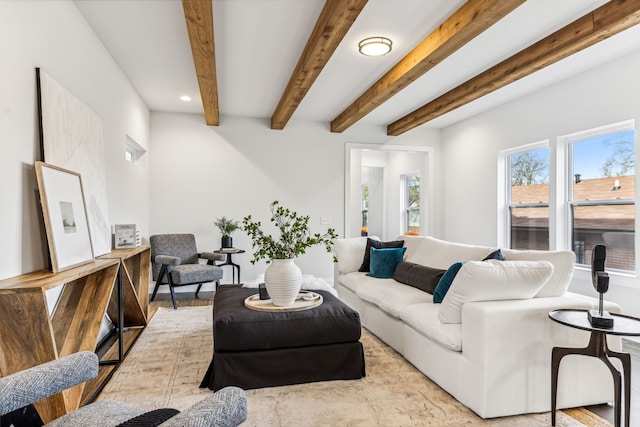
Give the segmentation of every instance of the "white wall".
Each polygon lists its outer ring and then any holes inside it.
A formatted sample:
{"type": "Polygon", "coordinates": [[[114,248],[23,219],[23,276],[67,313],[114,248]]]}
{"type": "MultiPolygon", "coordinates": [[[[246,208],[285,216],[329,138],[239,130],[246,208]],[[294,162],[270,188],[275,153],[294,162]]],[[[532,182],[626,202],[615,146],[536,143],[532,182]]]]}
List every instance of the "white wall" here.
{"type": "MultiPolygon", "coordinates": [[[[487,112],[451,126],[443,131],[442,162],[446,165],[442,175],[444,191],[440,201],[444,207],[444,238],[454,241],[476,244],[497,245],[497,179],[498,175],[497,158],[500,150],[548,139],[553,142],[558,136],[634,118],[638,127],[640,120],[640,50],[607,64],[593,69],[487,112]]],[[[613,276],[611,280],[611,290],[606,297],[620,303],[626,313],[640,315],[640,284],[638,280],[613,276]]],[[[595,295],[583,272],[577,271],[571,289],[591,295],[595,295]]]]}
{"type": "MultiPolygon", "coordinates": [[[[268,120],[222,116],[219,127],[207,127],[201,115],[178,114],[154,112],[151,116],[151,234],[170,232],[188,232],[195,233],[199,251],[212,250],[220,247],[220,236],[213,224],[214,219],[223,216],[238,220],[249,214],[269,226],[269,205],[274,199],[301,214],[309,215],[312,232],[324,232],[328,226],[320,225],[320,217],[331,217],[331,227],[344,236],[344,198],[345,142],[364,141],[382,144],[392,139],[384,134],[384,128],[374,128],[358,135],[348,131],[342,134],[328,132],[328,124],[292,120],[283,131],[270,130],[268,120]]],[[[304,273],[328,278],[333,276],[333,266],[330,254],[326,253],[323,247],[314,247],[296,261],[304,273]]],[[[234,255],[233,260],[241,265],[243,282],[255,279],[267,267],[264,262],[250,264],[252,253],[251,243],[245,232],[237,231],[233,236],[235,247],[247,250],[246,254],[234,255]]],[[[417,131],[392,140],[394,144],[424,145],[428,135],[433,134],[417,131]]],[[[226,267],[223,283],[231,282],[231,269],[226,267]]]]}
{"type": "Polygon", "coordinates": [[[124,161],[125,136],[128,134],[146,149],[149,143],[149,114],[148,110],[81,15],[72,1],[32,1],[0,1],[0,59],[0,142],[2,149],[0,160],[0,234],[2,241],[0,248],[0,279],[11,277],[48,267],[48,251],[36,192],[37,188],[33,163],[40,158],[36,90],[35,68],[40,67],[99,115],[103,120],[109,216],[111,223],[137,223],[144,235],[148,234],[148,158],[142,158],[138,165],[132,166],[124,161]]]}

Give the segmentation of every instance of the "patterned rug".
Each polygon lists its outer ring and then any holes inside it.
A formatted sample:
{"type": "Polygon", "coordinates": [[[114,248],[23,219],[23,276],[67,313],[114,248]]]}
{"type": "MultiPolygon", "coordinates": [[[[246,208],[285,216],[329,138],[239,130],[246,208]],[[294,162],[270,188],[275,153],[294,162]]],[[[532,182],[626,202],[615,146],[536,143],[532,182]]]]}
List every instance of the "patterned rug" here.
{"type": "MultiPolygon", "coordinates": [[[[533,414],[484,420],[458,402],[423,375],[397,353],[364,329],[362,340],[365,350],[367,376],[361,380],[320,382],[247,391],[249,418],[243,426],[417,426],[550,426],[550,413],[533,414]]],[[[160,307],[132,350],[98,398],[118,400],[146,409],[169,407],[185,409],[211,392],[198,387],[212,357],[212,307],[204,307],[181,307],[177,310],[160,307]]],[[[558,411],[557,426],[577,426],[604,427],[610,424],[586,410],[578,409],[570,416],[562,411],[558,411]]]]}

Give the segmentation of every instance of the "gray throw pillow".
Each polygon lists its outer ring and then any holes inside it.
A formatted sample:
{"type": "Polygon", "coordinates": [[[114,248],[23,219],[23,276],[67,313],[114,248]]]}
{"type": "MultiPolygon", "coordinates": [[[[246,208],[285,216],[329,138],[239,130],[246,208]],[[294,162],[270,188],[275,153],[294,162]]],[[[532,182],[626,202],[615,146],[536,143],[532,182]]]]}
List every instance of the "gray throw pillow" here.
{"type": "Polygon", "coordinates": [[[433,268],[405,261],[402,261],[397,266],[393,278],[399,282],[416,288],[433,295],[436,287],[446,270],[438,269],[433,268]]]}

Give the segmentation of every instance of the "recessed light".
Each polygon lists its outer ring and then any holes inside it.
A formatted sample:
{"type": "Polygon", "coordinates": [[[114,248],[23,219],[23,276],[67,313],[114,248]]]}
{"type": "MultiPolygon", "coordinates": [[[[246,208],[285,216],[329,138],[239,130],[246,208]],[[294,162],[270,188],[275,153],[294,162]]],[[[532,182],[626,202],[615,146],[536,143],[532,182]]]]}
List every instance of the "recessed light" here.
{"type": "Polygon", "coordinates": [[[392,47],[392,42],[389,38],[383,37],[372,37],[366,38],[359,42],[358,47],[361,54],[368,56],[381,56],[385,55],[391,51],[392,47]]]}
{"type": "Polygon", "coordinates": [[[192,100],[190,96],[184,95],[182,97],[181,95],[179,99],[184,102],[190,102],[192,100]]]}

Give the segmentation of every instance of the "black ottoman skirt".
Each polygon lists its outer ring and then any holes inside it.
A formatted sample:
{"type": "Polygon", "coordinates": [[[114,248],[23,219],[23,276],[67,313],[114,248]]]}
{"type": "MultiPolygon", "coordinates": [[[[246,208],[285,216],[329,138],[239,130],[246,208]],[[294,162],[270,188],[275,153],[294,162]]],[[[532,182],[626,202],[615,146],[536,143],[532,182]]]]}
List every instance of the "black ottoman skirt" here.
{"type": "Polygon", "coordinates": [[[305,383],[317,381],[359,379],[365,375],[364,351],[360,342],[361,328],[359,314],[326,291],[313,291],[323,295],[323,304],[313,309],[293,312],[261,312],[248,309],[244,306],[244,298],[257,293],[256,289],[225,285],[219,287],[214,298],[213,312],[214,356],[200,386],[216,390],[231,385],[246,389],[305,383]]]}

